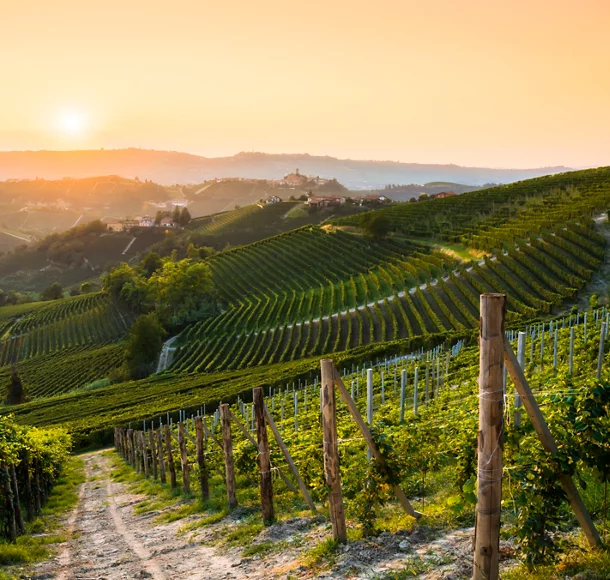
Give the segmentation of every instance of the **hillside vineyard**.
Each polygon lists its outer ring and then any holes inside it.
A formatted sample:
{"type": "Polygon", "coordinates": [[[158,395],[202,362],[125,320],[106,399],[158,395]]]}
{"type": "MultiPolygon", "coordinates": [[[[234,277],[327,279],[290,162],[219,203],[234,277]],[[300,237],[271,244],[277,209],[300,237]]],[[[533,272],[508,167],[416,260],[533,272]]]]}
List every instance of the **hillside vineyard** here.
{"type": "MultiPolygon", "coordinates": [[[[105,434],[112,419],[129,421],[186,406],[209,404],[238,395],[253,381],[278,384],[309,378],[320,356],[331,354],[336,362],[346,365],[472,338],[478,325],[478,294],[497,291],[507,295],[508,324],[516,325],[559,312],[592,278],[604,260],[606,241],[593,219],[610,205],[610,170],[602,168],[545,177],[441,199],[399,204],[372,212],[387,217],[389,234],[377,240],[361,235],[358,216],[341,217],[319,226],[309,225],[244,246],[232,248],[206,258],[223,311],[216,316],[185,326],[160,361],[159,373],[143,380],[104,387],[103,391],[79,392],[82,387],[105,378],[122,364],[125,333],[137,316],[126,307],[99,293],[52,302],[11,306],[0,309],[0,389],[5,393],[15,364],[33,400],[13,410],[37,424],[63,424],[87,437],[105,434]],[[56,403],[46,398],[61,394],[56,403]]],[[[224,233],[254,228],[269,211],[277,213],[281,204],[263,209],[253,206],[194,221],[189,228],[224,233]]]]}

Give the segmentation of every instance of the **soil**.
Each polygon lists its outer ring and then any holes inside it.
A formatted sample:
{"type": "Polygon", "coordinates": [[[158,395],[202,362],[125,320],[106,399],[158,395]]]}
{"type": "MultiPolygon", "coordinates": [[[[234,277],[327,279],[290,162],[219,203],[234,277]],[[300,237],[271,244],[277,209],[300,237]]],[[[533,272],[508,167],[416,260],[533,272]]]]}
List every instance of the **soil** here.
{"type": "MultiPolygon", "coordinates": [[[[54,558],[36,566],[29,578],[33,580],[116,580],[145,578],[162,579],[256,579],[271,578],[294,579],[319,578],[391,578],[393,574],[408,567],[415,578],[456,580],[471,577],[473,528],[461,529],[442,535],[424,526],[416,526],[413,531],[400,531],[395,534],[383,533],[378,537],[351,542],[335,551],[333,564],[324,568],[306,567],[302,561],[303,553],[321,541],[331,537],[330,526],[321,515],[284,520],[264,529],[248,544],[248,548],[282,543],[271,553],[242,558],[243,547],[218,547],[219,540],[252,513],[239,508],[217,524],[198,528],[186,533],[180,533],[180,528],[201,518],[201,514],[166,523],[155,522],[160,510],[139,514],[133,508],[148,497],[131,493],[129,484],[114,481],[111,477],[112,459],[106,451],[83,455],[87,480],[81,486],[79,503],[65,521],[65,527],[70,540],[60,546],[54,558]]],[[[501,551],[512,555],[511,547],[503,545],[501,551]]]]}

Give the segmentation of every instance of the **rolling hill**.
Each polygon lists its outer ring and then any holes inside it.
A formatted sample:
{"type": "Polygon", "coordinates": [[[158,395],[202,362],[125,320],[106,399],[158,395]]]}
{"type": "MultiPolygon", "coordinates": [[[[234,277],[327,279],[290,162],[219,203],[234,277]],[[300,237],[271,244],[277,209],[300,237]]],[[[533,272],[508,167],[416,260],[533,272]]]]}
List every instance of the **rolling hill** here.
{"type": "Polygon", "coordinates": [[[504,169],[463,167],[455,165],[442,165],[339,159],[327,156],[316,156],[305,154],[240,153],[230,157],[208,158],[185,153],[136,149],[115,150],[61,151],[28,151],[0,152],[0,179],[33,179],[37,177],[48,179],[61,179],[67,176],[74,178],[113,174],[131,178],[147,179],[162,184],[193,184],[220,177],[239,177],[257,179],[280,179],[297,168],[304,174],[337,179],[350,189],[372,189],[395,183],[455,182],[470,185],[483,185],[487,183],[505,183],[565,171],[566,167],[555,167],[528,169],[504,169]]]}
{"type": "MultiPolygon", "coordinates": [[[[0,309],[0,324],[4,324],[4,366],[0,372],[0,388],[9,380],[8,361],[16,361],[35,400],[15,409],[18,418],[40,424],[61,423],[78,432],[80,437],[102,436],[110,421],[143,419],[173,408],[230,399],[255,384],[277,384],[309,375],[322,354],[347,364],[475,336],[478,320],[478,294],[485,292],[507,293],[509,325],[522,324],[561,312],[573,303],[607,258],[604,228],[591,219],[610,204],[610,168],[603,168],[540,178],[462,195],[376,210],[372,215],[385,215],[391,231],[385,239],[375,241],[362,234],[348,215],[321,227],[308,225],[206,258],[224,311],[185,328],[172,345],[176,348],[165,369],[149,378],[92,392],[61,395],[86,382],[102,378],[119,363],[120,339],[130,320],[119,325],[121,308],[102,295],[59,301],[51,306],[32,305],[32,312],[0,309]],[[63,370],[51,387],[43,370],[52,364],[63,370]]],[[[240,229],[257,220],[265,209],[244,209],[220,219],[196,222],[196,228],[240,229]]]]}

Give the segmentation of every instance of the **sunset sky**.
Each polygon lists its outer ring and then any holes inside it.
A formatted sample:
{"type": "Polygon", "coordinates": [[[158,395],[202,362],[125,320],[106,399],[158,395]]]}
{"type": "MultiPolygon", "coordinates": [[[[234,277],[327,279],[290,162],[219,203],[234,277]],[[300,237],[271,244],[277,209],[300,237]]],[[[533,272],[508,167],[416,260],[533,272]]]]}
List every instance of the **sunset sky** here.
{"type": "Polygon", "coordinates": [[[564,165],[576,167],[610,164],[610,0],[375,0],[311,0],[302,3],[291,0],[104,0],[0,0],[0,149],[61,149],[137,147],[180,150],[209,156],[230,155],[240,151],[305,152],[342,157],[505,167],[564,165]]]}

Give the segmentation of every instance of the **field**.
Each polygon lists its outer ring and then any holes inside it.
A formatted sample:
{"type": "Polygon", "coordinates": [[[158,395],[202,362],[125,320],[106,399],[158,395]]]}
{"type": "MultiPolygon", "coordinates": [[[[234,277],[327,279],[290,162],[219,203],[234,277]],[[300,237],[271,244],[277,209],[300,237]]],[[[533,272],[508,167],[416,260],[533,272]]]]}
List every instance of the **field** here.
{"type": "MultiPolygon", "coordinates": [[[[80,307],[70,314],[60,315],[61,306],[38,306],[9,329],[0,309],[4,339],[1,377],[8,381],[8,362],[16,360],[29,384],[33,401],[15,410],[24,421],[67,424],[82,438],[104,436],[111,421],[131,421],[182,407],[211,404],[247,391],[253,383],[272,384],[309,377],[321,355],[329,355],[346,365],[475,336],[478,323],[478,294],[493,291],[508,295],[508,321],[512,326],[551,316],[571,306],[605,259],[606,240],[591,218],[610,204],[610,170],[600,169],[542,178],[440,200],[403,204],[376,211],[389,217],[392,232],[377,242],[361,234],[350,217],[341,217],[324,226],[308,225],[243,246],[231,248],[207,259],[224,310],[220,315],[186,327],[175,342],[177,349],[167,370],[127,385],[108,386],[97,392],[69,392],[104,377],[119,364],[120,341],[134,318],[103,297],[72,299],[80,307]],[[63,373],[49,381],[39,370],[51,365],[49,356],[63,373]]],[[[256,228],[267,211],[277,216],[286,214],[276,206],[253,206],[193,222],[192,231],[211,229],[214,236],[256,228]]]]}
{"type": "Polygon", "coordinates": [[[118,344],[135,318],[132,314],[121,309],[100,294],[90,294],[56,302],[5,307],[0,309],[0,396],[4,397],[11,374],[11,365],[16,365],[30,397],[37,398],[70,391],[75,388],[82,387],[99,378],[107,376],[108,372],[122,364],[122,347],[118,344]]]}
{"type": "MultiPolygon", "coordinates": [[[[193,415],[203,414],[210,434],[220,438],[219,403],[229,403],[246,430],[253,432],[252,388],[263,386],[267,406],[315,503],[326,503],[320,407],[320,358],[331,358],[361,413],[366,415],[387,468],[367,460],[362,436],[342,403],[337,412],[342,488],[352,543],[407,528],[443,533],[439,542],[473,525],[475,512],[479,351],[479,294],[492,292],[506,294],[506,332],[559,447],[557,460],[548,458],[526,414],[515,406],[515,390],[510,377],[505,382],[504,499],[502,517],[511,567],[520,558],[528,565],[544,563],[555,553],[579,554],[564,543],[577,537],[575,518],[563,502],[558,475],[576,473],[576,485],[595,524],[603,526],[605,481],[609,472],[606,435],[610,408],[608,337],[610,318],[606,297],[591,298],[590,309],[576,311],[608,264],[606,212],[610,201],[610,169],[599,169],[543,178],[443,199],[396,205],[374,211],[371,217],[384,216],[388,231],[373,236],[359,216],[339,215],[306,225],[286,216],[299,205],[249,206],[194,220],[187,233],[200,243],[253,238],[251,243],[232,245],[206,258],[220,311],[209,318],[181,326],[164,369],[143,379],[113,384],[107,379],[123,363],[126,334],[137,316],[122,303],[98,292],[59,301],[0,307],[0,395],[2,399],[16,370],[30,398],[25,403],[2,407],[18,424],[61,427],[72,435],[76,449],[110,444],[116,427],[136,429],[179,422],[194,440],[193,415]],[[398,509],[390,490],[400,484],[412,506],[425,515],[416,525],[398,509]]],[[[257,479],[257,454],[240,430],[234,433],[235,467],[238,473],[240,502],[248,515],[243,522],[229,524],[270,558],[284,546],[262,539],[257,479]]],[[[213,501],[188,491],[169,518],[206,514],[190,530],[222,521],[219,533],[223,538],[230,518],[224,502],[226,474],[219,446],[207,447],[204,457],[212,471],[213,501]]],[[[342,560],[326,539],[303,556],[307,573],[320,575],[342,560]]],[[[303,505],[283,483],[274,482],[282,519],[303,518],[303,505]]],[[[100,262],[111,245],[116,254],[126,240],[124,236],[103,236],[91,244],[100,262]]],[[[439,563],[408,556],[403,563],[420,575],[439,563]]],[[[288,466],[276,448],[271,455],[273,466],[288,472],[288,466]]],[[[193,457],[194,447],[183,439],[182,448],[193,457]]],[[[199,467],[191,460],[190,474],[200,476],[199,467]]],[[[178,469],[184,456],[172,455],[178,469]]]]}

